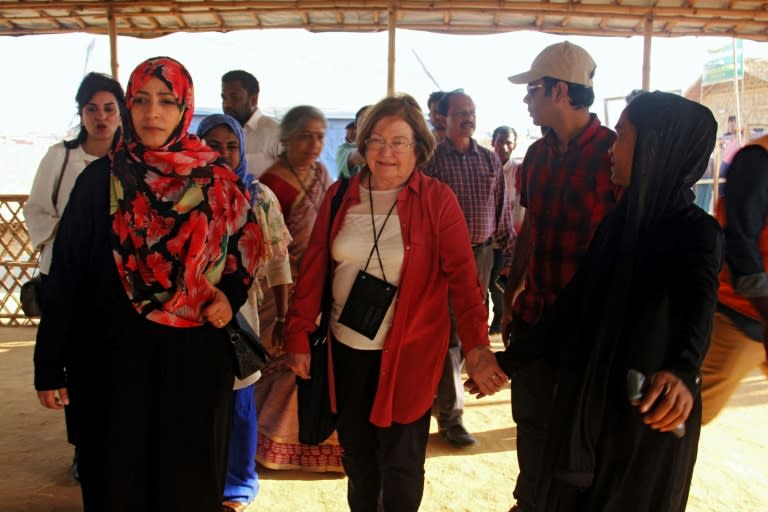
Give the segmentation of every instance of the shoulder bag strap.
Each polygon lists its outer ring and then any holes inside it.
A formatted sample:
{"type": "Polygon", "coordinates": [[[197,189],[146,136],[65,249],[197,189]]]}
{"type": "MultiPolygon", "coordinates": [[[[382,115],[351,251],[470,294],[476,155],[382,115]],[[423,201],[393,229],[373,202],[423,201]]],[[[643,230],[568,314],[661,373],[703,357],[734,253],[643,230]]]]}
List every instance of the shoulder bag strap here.
{"type": "Polygon", "coordinates": [[[333,267],[331,255],[331,233],[335,217],[340,207],[344,195],[349,185],[349,178],[341,178],[339,187],[332,200],[328,225],[327,242],[328,260],[321,304],[321,312],[320,331],[323,332],[327,330],[330,307],[332,287],[332,275],[333,267]]]}
{"type": "Polygon", "coordinates": [[[66,151],[64,160],[57,180],[55,183],[54,189],[52,195],[52,203],[55,209],[57,209],[57,200],[60,187],[66,167],[67,166],[70,154],[70,148],[65,146],[66,151]]]}

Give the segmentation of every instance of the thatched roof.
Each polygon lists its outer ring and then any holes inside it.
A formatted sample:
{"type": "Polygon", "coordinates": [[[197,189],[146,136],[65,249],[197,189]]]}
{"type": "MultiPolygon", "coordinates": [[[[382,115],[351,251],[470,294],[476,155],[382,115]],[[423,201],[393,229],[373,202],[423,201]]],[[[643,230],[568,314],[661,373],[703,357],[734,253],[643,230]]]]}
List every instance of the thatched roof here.
{"type": "Polygon", "coordinates": [[[410,1],[406,0],[364,0],[350,1],[302,0],[239,1],[233,0],[76,0],[0,0],[0,35],[46,34],[72,32],[107,33],[111,13],[118,34],[142,37],[155,37],[174,32],[229,31],[242,29],[301,28],[314,32],[333,31],[366,32],[387,30],[390,16],[394,16],[397,28],[461,34],[474,33],[482,34],[528,30],[565,35],[633,36],[643,34],[648,20],[654,36],[728,36],[763,41],[768,39],[768,12],[764,1],[740,0],[585,0],[581,1],[545,0],[410,1]]]}
{"type": "MultiPolygon", "coordinates": [[[[757,58],[745,58],[744,63],[744,75],[746,79],[746,85],[753,87],[759,85],[763,88],[768,88],[768,60],[757,58]]],[[[733,90],[733,85],[732,81],[704,85],[704,89],[702,91],[702,77],[700,77],[685,91],[684,96],[689,99],[696,101],[708,94],[715,92],[725,91],[727,94],[731,94],[733,90]]]]}

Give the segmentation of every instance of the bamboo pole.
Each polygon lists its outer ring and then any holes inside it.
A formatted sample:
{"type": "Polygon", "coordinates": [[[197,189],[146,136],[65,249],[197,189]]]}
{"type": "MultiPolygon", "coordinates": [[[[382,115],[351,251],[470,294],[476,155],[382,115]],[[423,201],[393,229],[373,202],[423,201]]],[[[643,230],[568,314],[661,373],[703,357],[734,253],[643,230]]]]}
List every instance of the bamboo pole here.
{"type": "Polygon", "coordinates": [[[114,13],[113,7],[109,5],[107,12],[109,41],[110,47],[110,53],[111,71],[112,77],[119,82],[119,74],[118,70],[119,68],[117,48],[117,34],[116,19],[114,13]]]}
{"type": "Polygon", "coordinates": [[[743,143],[742,130],[742,119],[741,112],[739,84],[737,55],[736,52],[736,38],[732,39],[733,79],[737,127],[737,140],[740,147],[743,143]]]}
{"type": "Polygon", "coordinates": [[[643,57],[642,72],[642,88],[647,91],[650,90],[651,50],[653,31],[653,19],[649,17],[645,20],[644,31],[643,57]]]}
{"type": "MultiPolygon", "coordinates": [[[[445,30],[451,32],[461,31],[490,33],[534,29],[544,26],[566,28],[574,26],[573,22],[564,27],[561,20],[562,14],[550,9],[547,13],[542,14],[541,9],[524,9],[515,6],[507,11],[517,16],[536,17],[535,21],[520,23],[519,18],[511,18],[508,23],[501,22],[486,24],[464,23],[460,20],[449,17],[442,24],[411,22],[407,16],[398,23],[399,27],[415,28],[424,27],[436,31],[445,30]],[[554,19],[547,21],[548,16],[554,19]]],[[[765,29],[761,31],[744,32],[735,30],[733,21],[750,15],[733,11],[730,20],[706,21],[699,17],[653,13],[653,19],[666,25],[655,29],[655,34],[671,36],[689,32],[693,35],[711,34],[725,37],[734,34],[741,38],[760,40],[765,37],[764,31],[768,24],[768,16],[758,22],[749,17],[749,25],[765,29]],[[702,27],[691,27],[675,31],[675,24],[699,22],[702,27]]],[[[335,22],[320,24],[309,22],[303,14],[296,14],[301,21],[297,23],[293,21],[266,26],[239,22],[228,30],[259,28],[310,28],[314,26],[326,27],[331,30],[347,29],[351,31],[373,31],[386,29],[378,22],[357,24],[353,23],[335,22]]],[[[40,32],[53,29],[31,29],[19,28],[34,23],[38,25],[43,18],[53,24],[62,20],[81,25],[78,29],[62,26],[58,28],[63,32],[80,31],[89,27],[81,16],[71,14],[56,17],[22,16],[10,17],[0,13],[0,23],[4,24],[6,30],[40,32]]],[[[590,30],[596,33],[611,31],[629,36],[639,34],[636,28],[619,29],[606,27],[607,21],[621,21],[636,22],[647,18],[648,13],[630,14],[609,14],[585,10],[569,18],[592,18],[601,20],[597,27],[590,30]]],[[[213,13],[252,18],[259,13],[247,9],[211,10],[195,10],[183,13],[186,18],[201,17],[209,18],[213,13]]],[[[133,18],[149,19],[153,16],[179,16],[178,12],[122,12],[115,8],[114,15],[118,20],[129,20],[133,18]]],[[[208,21],[207,25],[187,26],[183,30],[202,28],[211,31],[221,27],[216,23],[208,21]]],[[[92,23],[98,23],[98,16],[83,14],[92,23]]],[[[92,28],[99,29],[100,25],[94,24],[92,28]]],[[[373,11],[374,18],[378,11],[373,11]]]]}
{"type": "Polygon", "coordinates": [[[395,66],[396,54],[395,56],[396,46],[395,41],[397,20],[396,19],[397,13],[393,2],[388,10],[388,55],[387,78],[387,96],[391,96],[394,95],[395,85],[395,66]]]}
{"type": "MultiPolygon", "coordinates": [[[[530,30],[534,30],[544,33],[563,35],[627,37],[637,36],[643,34],[634,29],[623,30],[611,29],[604,30],[573,27],[561,27],[557,25],[544,25],[537,27],[533,24],[504,27],[453,24],[444,27],[423,23],[404,24],[399,22],[398,27],[413,30],[420,30],[436,33],[469,35],[507,33],[530,30]]],[[[273,26],[240,25],[222,30],[216,25],[204,26],[188,26],[183,28],[184,32],[194,33],[213,32],[225,32],[244,29],[302,29],[314,32],[336,32],[343,31],[348,33],[363,32],[377,32],[382,31],[381,25],[365,24],[326,25],[314,23],[310,25],[288,23],[273,26]]],[[[721,37],[737,37],[762,42],[768,41],[768,23],[766,23],[766,32],[750,34],[742,34],[731,31],[708,34],[696,29],[687,29],[670,32],[655,32],[654,37],[699,37],[706,35],[721,37]]],[[[105,32],[102,26],[94,26],[83,29],[70,29],[52,28],[46,29],[0,28],[0,36],[12,36],[71,33],[78,32],[103,35],[105,32]]],[[[145,28],[121,28],[119,34],[142,38],[154,38],[181,31],[177,26],[161,27],[153,29],[145,28]]]]}
{"type": "MultiPolygon", "coordinates": [[[[495,0],[482,0],[462,2],[448,0],[428,2],[420,1],[389,1],[385,0],[371,1],[362,0],[351,1],[308,0],[292,2],[279,1],[265,2],[250,0],[213,1],[209,0],[187,1],[149,0],[135,0],[130,2],[121,2],[117,7],[124,7],[135,15],[142,15],[134,10],[142,8],[164,8],[177,13],[208,12],[212,9],[244,9],[249,11],[270,12],[278,11],[285,12],[318,10],[331,11],[384,11],[392,7],[401,12],[422,12],[449,11],[455,13],[468,13],[501,14],[518,12],[522,10],[556,13],[573,16],[586,12],[606,14],[630,14],[636,16],[667,16],[678,15],[693,19],[705,19],[709,22],[718,17],[726,17],[731,26],[736,19],[747,21],[768,19],[768,11],[761,9],[712,8],[692,6],[686,7],[663,7],[651,5],[631,5],[611,3],[598,4],[546,2],[499,2],[495,0]]],[[[42,1],[19,2],[0,1],[0,10],[13,11],[24,11],[32,9],[58,9],[76,12],[89,12],[96,8],[105,9],[112,3],[108,1],[87,2],[50,0],[46,2],[42,1]]]]}
{"type": "MultiPolygon", "coordinates": [[[[190,1],[136,0],[115,5],[117,17],[142,16],[148,14],[135,11],[140,8],[165,8],[172,14],[209,13],[220,8],[224,13],[239,12],[284,12],[321,10],[326,11],[367,11],[386,10],[393,7],[400,12],[432,13],[443,10],[457,14],[466,13],[485,14],[515,14],[529,12],[542,14],[546,13],[571,16],[597,16],[628,15],[635,18],[651,16],[655,19],[676,16],[680,20],[705,20],[709,23],[718,18],[723,18],[723,25],[733,26],[740,23],[749,23],[759,26],[768,20],[768,11],[754,8],[719,8],[638,6],[611,3],[597,4],[523,1],[511,3],[486,0],[467,2],[438,1],[426,3],[422,1],[349,1],[305,0],[300,2],[219,1],[190,1]],[[127,10],[121,12],[123,5],[127,10]]],[[[81,12],[86,16],[96,8],[106,9],[112,3],[105,1],[83,2],[54,0],[47,2],[16,2],[0,1],[0,10],[9,13],[28,11],[32,9],[61,9],[72,13],[81,12]]]]}

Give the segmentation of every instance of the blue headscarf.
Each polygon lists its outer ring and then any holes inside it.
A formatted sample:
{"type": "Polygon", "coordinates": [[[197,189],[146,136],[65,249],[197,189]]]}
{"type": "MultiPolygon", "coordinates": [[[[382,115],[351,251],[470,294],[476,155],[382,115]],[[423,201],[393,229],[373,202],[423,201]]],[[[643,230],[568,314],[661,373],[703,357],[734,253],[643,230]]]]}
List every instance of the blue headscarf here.
{"type": "Polygon", "coordinates": [[[233,170],[242,181],[251,194],[251,200],[252,204],[256,201],[259,191],[259,184],[258,179],[247,171],[245,140],[242,129],[238,121],[234,118],[225,114],[212,114],[203,119],[200,123],[197,129],[197,136],[203,139],[208,132],[219,125],[226,125],[234,132],[238,139],[239,143],[240,161],[238,166],[233,170]]]}

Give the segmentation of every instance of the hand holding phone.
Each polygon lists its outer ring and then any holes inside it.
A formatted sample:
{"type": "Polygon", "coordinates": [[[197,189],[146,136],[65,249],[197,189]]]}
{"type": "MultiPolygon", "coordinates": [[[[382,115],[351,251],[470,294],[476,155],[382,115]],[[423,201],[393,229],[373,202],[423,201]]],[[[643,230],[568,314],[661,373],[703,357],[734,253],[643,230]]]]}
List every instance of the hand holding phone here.
{"type": "MultiPolygon", "coordinates": [[[[648,380],[644,374],[634,369],[630,369],[627,374],[627,393],[628,399],[633,406],[639,406],[648,389],[648,380]]],[[[682,438],[685,434],[685,425],[684,422],[676,426],[671,432],[676,438],[682,438]]],[[[662,393],[656,400],[652,408],[655,407],[658,402],[666,397],[666,393],[662,393]]]]}

